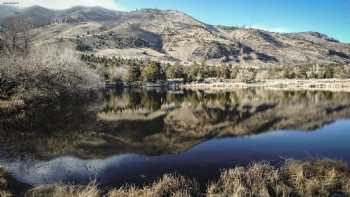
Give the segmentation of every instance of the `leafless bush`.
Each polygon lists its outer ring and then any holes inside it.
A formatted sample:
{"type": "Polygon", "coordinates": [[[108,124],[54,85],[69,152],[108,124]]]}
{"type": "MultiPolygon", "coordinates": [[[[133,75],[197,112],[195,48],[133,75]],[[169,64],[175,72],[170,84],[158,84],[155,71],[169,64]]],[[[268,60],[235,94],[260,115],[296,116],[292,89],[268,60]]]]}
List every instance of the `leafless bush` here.
{"type": "Polygon", "coordinates": [[[32,29],[32,25],[24,20],[23,18],[15,17],[10,17],[2,27],[0,30],[0,55],[3,56],[9,56],[28,55],[30,51],[31,43],[31,37],[30,30],[32,29]]]}
{"type": "Polygon", "coordinates": [[[0,61],[0,70],[2,85],[2,89],[6,87],[6,84],[12,84],[16,90],[16,92],[21,94],[25,93],[36,94],[51,96],[57,96],[65,93],[72,94],[77,94],[102,87],[102,83],[99,75],[97,74],[85,64],[80,61],[80,60],[73,50],[69,49],[60,49],[49,47],[44,49],[33,51],[27,56],[21,56],[2,58],[0,61]]]}

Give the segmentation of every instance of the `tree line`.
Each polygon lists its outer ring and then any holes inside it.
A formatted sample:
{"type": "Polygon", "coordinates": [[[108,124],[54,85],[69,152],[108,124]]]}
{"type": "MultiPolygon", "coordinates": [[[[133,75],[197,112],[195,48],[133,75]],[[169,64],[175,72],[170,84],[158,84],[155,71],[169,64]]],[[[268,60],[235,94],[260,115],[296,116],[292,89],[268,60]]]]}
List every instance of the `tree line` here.
{"type": "Polygon", "coordinates": [[[141,81],[154,82],[168,79],[181,78],[186,82],[200,82],[208,78],[227,79],[235,80],[241,82],[248,82],[261,81],[271,79],[316,79],[339,78],[350,78],[350,65],[336,64],[338,63],[323,65],[314,64],[304,65],[294,65],[296,66],[261,68],[243,67],[240,65],[228,64],[230,65],[217,65],[213,66],[202,63],[194,63],[191,65],[184,66],[179,63],[174,64],[162,63],[154,61],[138,59],[127,59],[118,57],[101,57],[90,54],[82,54],[82,60],[95,64],[102,64],[107,71],[104,76],[108,80],[115,80],[131,82],[141,81]],[[113,78],[113,72],[108,72],[108,70],[114,70],[116,74],[119,70],[123,70],[124,67],[124,72],[121,77],[113,78]]]}

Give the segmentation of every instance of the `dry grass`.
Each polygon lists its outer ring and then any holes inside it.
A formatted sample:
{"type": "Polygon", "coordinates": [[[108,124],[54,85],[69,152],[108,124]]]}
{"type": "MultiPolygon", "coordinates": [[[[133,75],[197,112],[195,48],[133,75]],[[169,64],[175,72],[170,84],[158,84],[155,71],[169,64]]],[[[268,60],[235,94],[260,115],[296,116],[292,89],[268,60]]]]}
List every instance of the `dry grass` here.
{"type": "Polygon", "coordinates": [[[283,183],[283,177],[278,169],[268,164],[264,163],[256,163],[246,168],[244,167],[238,167],[223,172],[220,178],[217,182],[210,184],[207,189],[207,194],[210,196],[247,196],[245,197],[254,196],[288,196],[291,192],[289,187],[283,183]]]}
{"type": "Polygon", "coordinates": [[[4,100],[0,100],[0,110],[2,108],[7,109],[5,108],[10,108],[12,103],[10,101],[4,100]]]}
{"type": "MultiPolygon", "coordinates": [[[[140,188],[133,186],[126,186],[115,189],[109,192],[101,192],[94,183],[87,186],[54,186],[46,188],[35,188],[26,193],[25,197],[100,197],[104,196],[109,197],[160,197],[167,196],[178,197],[201,196],[221,196],[254,197],[256,196],[267,197],[279,196],[277,197],[298,196],[350,196],[350,169],[346,164],[340,161],[326,160],[298,161],[287,160],[285,164],[278,168],[264,162],[256,163],[246,167],[238,167],[224,171],[222,173],[219,180],[208,185],[206,191],[201,191],[198,183],[194,181],[181,176],[165,175],[159,180],[151,185],[140,188]]],[[[0,190],[0,196],[11,196],[9,192],[0,190]]]]}
{"type": "Polygon", "coordinates": [[[6,191],[0,191],[0,196],[3,197],[12,197],[14,196],[10,193],[6,191]]]}
{"type": "Polygon", "coordinates": [[[77,186],[66,186],[62,185],[51,187],[45,188],[39,188],[33,189],[26,193],[26,197],[99,197],[103,196],[110,197],[137,197],[141,196],[146,197],[171,196],[176,197],[188,197],[193,196],[199,194],[199,187],[196,181],[190,180],[183,177],[182,176],[164,175],[161,179],[150,186],[146,186],[142,188],[137,188],[133,186],[125,186],[118,189],[113,190],[102,196],[102,192],[98,190],[96,184],[92,183],[85,187],[77,186]]]}
{"type": "Polygon", "coordinates": [[[315,161],[287,161],[285,165],[281,169],[287,179],[286,181],[291,184],[291,186],[299,195],[312,196],[331,196],[331,194],[350,195],[350,171],[347,165],[341,161],[325,160],[317,160],[315,161]]]}
{"type": "Polygon", "coordinates": [[[243,196],[247,197],[256,196],[330,196],[336,195],[341,196],[346,196],[350,195],[350,172],[348,166],[344,163],[340,161],[325,160],[303,161],[299,161],[289,160],[282,167],[277,168],[265,163],[256,163],[246,168],[244,167],[237,167],[223,172],[220,178],[217,182],[210,184],[207,191],[208,196],[243,196]]]}
{"type": "Polygon", "coordinates": [[[0,98],[0,109],[14,109],[16,108],[24,105],[23,100],[18,100],[14,99],[10,100],[1,100],[0,98]]]}
{"type": "Polygon", "coordinates": [[[156,182],[151,186],[149,186],[139,189],[132,186],[124,187],[120,188],[109,193],[109,197],[135,197],[139,196],[150,197],[164,196],[183,197],[187,197],[197,195],[200,193],[198,185],[196,181],[187,179],[181,176],[177,177],[170,175],[165,175],[157,182],[156,182]]]}
{"type": "Polygon", "coordinates": [[[46,188],[40,188],[34,189],[26,193],[25,197],[99,197],[101,196],[101,192],[99,191],[94,183],[92,183],[87,186],[83,187],[84,186],[66,186],[62,185],[46,188]]]}

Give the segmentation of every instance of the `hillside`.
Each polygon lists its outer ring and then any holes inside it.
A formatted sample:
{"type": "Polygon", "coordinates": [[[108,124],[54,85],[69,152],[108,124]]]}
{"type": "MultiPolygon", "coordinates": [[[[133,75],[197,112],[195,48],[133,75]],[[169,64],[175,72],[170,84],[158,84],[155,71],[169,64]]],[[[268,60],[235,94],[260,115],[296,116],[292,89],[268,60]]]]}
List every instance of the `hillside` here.
{"type": "Polygon", "coordinates": [[[78,44],[83,46],[84,52],[94,53],[101,56],[150,59],[166,62],[180,62],[188,65],[194,62],[205,62],[209,64],[234,64],[254,66],[258,67],[265,66],[286,66],[312,64],[326,64],[337,63],[346,64],[350,63],[350,46],[317,32],[283,33],[270,32],[257,29],[220,26],[209,25],[197,20],[186,14],[178,11],[149,9],[139,10],[128,12],[113,11],[98,7],[75,7],[65,10],[51,10],[37,6],[23,9],[10,8],[2,6],[0,10],[0,24],[6,23],[6,18],[13,16],[20,16],[34,23],[36,27],[33,31],[35,47],[53,43],[70,43],[74,46],[78,44]]]}

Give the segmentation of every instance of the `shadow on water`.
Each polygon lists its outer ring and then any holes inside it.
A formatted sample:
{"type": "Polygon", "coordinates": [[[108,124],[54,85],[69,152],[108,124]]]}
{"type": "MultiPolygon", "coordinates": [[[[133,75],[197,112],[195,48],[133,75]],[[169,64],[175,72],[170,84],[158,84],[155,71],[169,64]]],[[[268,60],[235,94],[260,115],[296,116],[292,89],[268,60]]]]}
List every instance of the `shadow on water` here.
{"type": "Polygon", "coordinates": [[[114,90],[108,89],[95,99],[58,98],[49,102],[37,100],[29,105],[26,109],[13,112],[6,110],[0,111],[0,165],[10,172],[21,181],[35,185],[62,182],[88,183],[91,179],[96,178],[99,184],[106,186],[128,183],[141,184],[149,182],[166,173],[177,173],[196,178],[205,182],[217,176],[222,168],[227,168],[239,164],[245,165],[253,161],[264,160],[277,164],[285,158],[326,157],[350,161],[350,146],[346,141],[350,136],[350,122],[345,119],[350,117],[350,93],[315,92],[309,91],[271,91],[260,89],[249,89],[224,92],[140,90],[114,90]]]}

